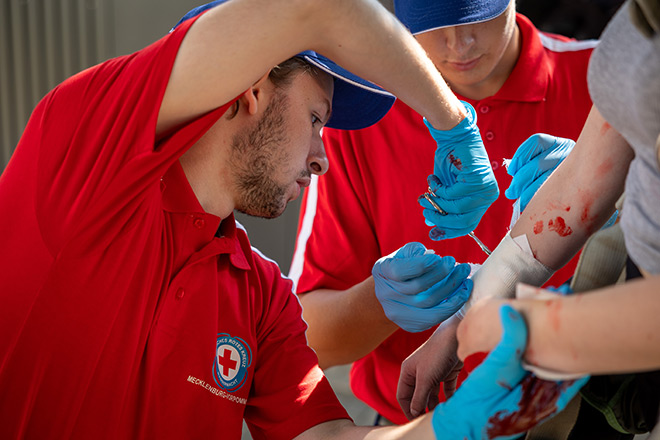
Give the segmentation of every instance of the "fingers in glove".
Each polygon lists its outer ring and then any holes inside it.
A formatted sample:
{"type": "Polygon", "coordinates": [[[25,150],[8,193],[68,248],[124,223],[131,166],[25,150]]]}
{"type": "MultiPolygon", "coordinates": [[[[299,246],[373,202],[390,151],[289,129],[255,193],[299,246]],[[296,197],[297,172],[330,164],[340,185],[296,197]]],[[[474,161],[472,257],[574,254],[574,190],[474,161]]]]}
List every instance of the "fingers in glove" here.
{"type": "Polygon", "coordinates": [[[468,264],[460,264],[453,269],[450,274],[442,279],[426,290],[410,297],[410,304],[421,309],[431,309],[441,304],[443,308],[458,310],[469,297],[471,290],[471,284],[464,285],[470,272],[470,268],[468,264]]]}
{"type": "Polygon", "coordinates": [[[382,278],[395,290],[401,293],[410,295],[419,293],[427,289],[450,274],[456,265],[455,259],[451,256],[441,257],[435,254],[425,254],[427,255],[411,257],[405,260],[393,259],[389,259],[379,260],[374,267],[373,274],[382,278]]]}
{"type": "Polygon", "coordinates": [[[477,176],[473,179],[470,173],[466,173],[465,177],[461,176],[454,185],[448,186],[444,186],[437,188],[434,192],[437,198],[443,202],[450,200],[457,202],[461,201],[465,202],[469,201],[475,206],[485,205],[487,206],[495,200],[499,195],[499,190],[494,175],[492,180],[485,181],[477,176]]]}
{"type": "Polygon", "coordinates": [[[521,361],[527,342],[527,327],[522,315],[509,305],[505,304],[500,307],[500,318],[503,329],[501,340],[485,359],[481,365],[472,372],[470,385],[478,388],[485,394],[495,393],[500,389],[511,390],[528,374],[521,365],[521,361]]]}
{"type": "Polygon", "coordinates": [[[424,255],[427,250],[425,246],[421,243],[417,242],[409,242],[400,248],[392,254],[389,255],[394,258],[401,258],[403,259],[415,256],[419,256],[424,255]]]}
{"type": "MultiPolygon", "coordinates": [[[[388,278],[387,283],[392,289],[403,295],[411,295],[419,298],[418,300],[411,298],[410,303],[417,305],[417,301],[421,301],[428,296],[438,296],[436,291],[429,291],[437,285],[442,285],[443,280],[449,283],[455,283],[457,287],[462,281],[459,277],[462,272],[454,274],[456,265],[455,259],[451,256],[441,257],[433,254],[434,259],[430,259],[425,271],[417,275],[410,277],[394,277],[402,271],[389,271],[392,276],[388,278]]],[[[443,297],[425,307],[430,307],[445,299],[443,297]]],[[[403,302],[408,303],[404,298],[403,302]]]]}
{"type": "Polygon", "coordinates": [[[530,166],[525,166],[512,176],[513,178],[509,186],[505,191],[505,195],[508,199],[513,200],[517,199],[528,188],[536,184],[536,188],[549,176],[549,172],[540,169],[536,166],[532,164],[527,164],[530,166]],[[545,176],[539,181],[539,176],[545,176]]]}
{"type": "Polygon", "coordinates": [[[524,165],[528,164],[531,160],[545,151],[554,145],[554,140],[547,135],[539,133],[531,136],[527,139],[517,148],[515,153],[508,166],[507,171],[512,176],[518,172],[524,165]]]}

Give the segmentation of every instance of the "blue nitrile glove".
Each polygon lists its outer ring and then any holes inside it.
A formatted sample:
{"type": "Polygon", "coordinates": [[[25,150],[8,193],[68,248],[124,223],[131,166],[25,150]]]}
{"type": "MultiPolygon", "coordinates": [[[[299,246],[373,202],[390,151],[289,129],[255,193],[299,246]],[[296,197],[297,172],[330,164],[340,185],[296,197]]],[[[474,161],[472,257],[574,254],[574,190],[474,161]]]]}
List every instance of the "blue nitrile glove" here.
{"type": "Polygon", "coordinates": [[[466,235],[475,229],[487,209],[498,197],[499,191],[493,171],[476,123],[477,119],[475,111],[469,103],[462,102],[468,113],[467,117],[451,130],[445,131],[436,130],[424,119],[425,123],[437,145],[434,160],[434,174],[429,176],[428,180],[430,188],[437,197],[433,197],[434,202],[448,214],[442,216],[423,196],[418,200],[424,208],[423,214],[429,226],[435,226],[429,233],[430,239],[439,240],[466,235]]]}
{"type": "Polygon", "coordinates": [[[573,140],[553,136],[546,134],[534,134],[521,144],[516,151],[507,168],[507,173],[513,177],[512,181],[505,193],[506,197],[511,200],[520,199],[520,213],[524,210],[530,200],[544,182],[554,170],[568,155],[572,150],[575,144],[573,140]]]}
{"type": "Polygon", "coordinates": [[[527,342],[527,328],[522,316],[509,305],[503,305],[500,309],[500,316],[503,328],[501,341],[486,358],[483,363],[474,370],[451,398],[437,407],[432,417],[432,423],[435,435],[438,440],[451,439],[463,439],[478,440],[499,438],[512,439],[563,409],[589,378],[585,377],[572,381],[555,382],[542,380],[524,370],[521,361],[527,342]]]}
{"type": "Polygon", "coordinates": [[[375,284],[375,293],[382,306],[386,316],[401,328],[410,332],[420,332],[440,323],[455,313],[468,299],[472,289],[472,281],[467,278],[470,273],[469,264],[456,264],[454,257],[441,257],[433,253],[426,253],[426,248],[420,243],[412,242],[405,245],[391,255],[379,259],[374,265],[372,271],[375,284]]]}
{"type": "Polygon", "coordinates": [[[569,295],[574,293],[570,287],[570,283],[565,283],[558,287],[552,287],[554,286],[546,287],[542,288],[544,289],[553,292],[555,292],[563,296],[569,295]]]}

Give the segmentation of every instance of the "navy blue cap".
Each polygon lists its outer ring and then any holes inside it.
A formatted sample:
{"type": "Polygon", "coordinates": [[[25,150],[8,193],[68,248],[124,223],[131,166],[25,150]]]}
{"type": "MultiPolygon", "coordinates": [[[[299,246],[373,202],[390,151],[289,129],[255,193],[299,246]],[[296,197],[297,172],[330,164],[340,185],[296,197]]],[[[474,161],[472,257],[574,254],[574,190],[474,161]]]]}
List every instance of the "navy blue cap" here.
{"type": "MultiPolygon", "coordinates": [[[[332,114],[326,126],[339,129],[352,130],[364,128],[376,123],[389,111],[395,100],[395,96],[380,87],[351,73],[324,56],[310,50],[302,52],[296,55],[334,77],[334,91],[332,103],[332,114]]],[[[205,11],[220,4],[224,3],[229,0],[216,0],[207,4],[194,8],[182,17],[172,30],[185,21],[196,16],[205,11]]]]}
{"type": "Polygon", "coordinates": [[[502,14],[509,4],[511,0],[394,0],[394,8],[396,17],[409,29],[412,34],[417,34],[445,27],[476,23],[491,20],[502,14]]]}

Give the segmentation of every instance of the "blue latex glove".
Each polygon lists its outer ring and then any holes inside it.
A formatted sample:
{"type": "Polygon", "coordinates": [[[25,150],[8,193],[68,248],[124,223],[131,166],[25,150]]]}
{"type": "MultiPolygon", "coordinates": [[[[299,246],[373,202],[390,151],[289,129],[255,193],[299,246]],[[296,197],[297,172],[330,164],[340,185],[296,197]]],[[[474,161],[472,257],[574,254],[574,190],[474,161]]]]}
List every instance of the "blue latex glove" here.
{"type": "Polygon", "coordinates": [[[559,294],[564,296],[569,295],[574,293],[570,287],[570,283],[565,283],[558,287],[544,287],[545,290],[547,290],[558,293],[559,294]]]}
{"type": "Polygon", "coordinates": [[[444,257],[431,253],[426,253],[426,248],[421,243],[413,242],[405,245],[394,253],[378,260],[373,266],[372,273],[375,283],[375,293],[382,306],[386,316],[401,328],[410,332],[419,332],[438,324],[454,314],[468,299],[472,289],[472,281],[467,278],[470,272],[469,264],[456,264],[455,259],[449,256],[444,257]]]}
{"type": "Polygon", "coordinates": [[[482,364],[475,369],[450,399],[436,407],[432,419],[432,423],[435,435],[438,440],[453,439],[466,439],[475,440],[501,438],[512,439],[563,409],[589,378],[584,377],[574,381],[555,382],[542,380],[523,369],[520,362],[527,344],[527,327],[521,315],[509,305],[503,305],[500,310],[503,333],[501,341],[487,357],[482,364]]]}
{"type": "Polygon", "coordinates": [[[424,209],[423,213],[428,225],[435,227],[429,232],[430,239],[439,240],[466,235],[475,229],[487,209],[499,197],[499,191],[493,171],[476,123],[477,119],[475,111],[468,103],[462,102],[469,115],[455,127],[447,131],[436,130],[424,119],[425,123],[437,145],[434,160],[434,174],[427,179],[430,187],[437,197],[433,197],[435,203],[439,205],[448,215],[442,215],[423,197],[417,200],[424,209]]]}
{"type": "Polygon", "coordinates": [[[534,134],[521,144],[516,151],[507,169],[508,174],[513,177],[511,184],[505,192],[505,196],[511,200],[520,199],[520,212],[524,210],[530,200],[544,182],[554,170],[568,155],[573,149],[575,142],[569,139],[557,137],[546,134],[534,134]]]}

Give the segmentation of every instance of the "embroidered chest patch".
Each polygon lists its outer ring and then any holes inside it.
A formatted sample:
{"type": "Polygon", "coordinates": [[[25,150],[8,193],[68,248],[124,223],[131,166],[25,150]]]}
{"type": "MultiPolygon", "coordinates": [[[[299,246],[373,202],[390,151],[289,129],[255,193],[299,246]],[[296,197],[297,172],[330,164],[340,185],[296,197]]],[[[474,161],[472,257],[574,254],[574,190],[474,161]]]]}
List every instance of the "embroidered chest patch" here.
{"type": "Polygon", "coordinates": [[[219,387],[228,392],[233,392],[238,390],[245,384],[250,366],[252,361],[252,354],[249,345],[242,339],[237,337],[233,337],[225,333],[220,333],[217,338],[215,359],[213,369],[214,380],[219,387]]]}

